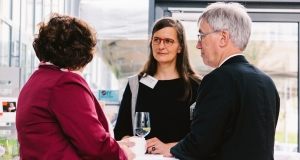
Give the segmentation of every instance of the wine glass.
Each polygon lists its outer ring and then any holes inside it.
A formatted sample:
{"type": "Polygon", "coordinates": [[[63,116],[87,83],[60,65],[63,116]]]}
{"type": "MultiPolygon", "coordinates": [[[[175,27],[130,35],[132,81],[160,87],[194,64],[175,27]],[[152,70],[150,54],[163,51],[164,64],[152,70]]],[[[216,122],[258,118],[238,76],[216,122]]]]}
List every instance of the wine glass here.
{"type": "Polygon", "coordinates": [[[134,127],[136,135],[140,137],[144,137],[143,138],[149,134],[150,132],[151,127],[150,126],[150,121],[149,112],[136,112],[135,117],[134,127]]]}

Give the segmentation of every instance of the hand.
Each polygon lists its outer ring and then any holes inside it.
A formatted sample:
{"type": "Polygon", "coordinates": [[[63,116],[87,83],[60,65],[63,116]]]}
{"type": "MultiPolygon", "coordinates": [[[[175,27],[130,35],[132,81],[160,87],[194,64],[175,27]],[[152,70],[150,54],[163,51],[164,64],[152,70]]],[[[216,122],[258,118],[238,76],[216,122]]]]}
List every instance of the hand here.
{"type": "Polygon", "coordinates": [[[170,143],[166,144],[162,142],[158,139],[155,136],[154,138],[148,139],[147,142],[147,149],[148,153],[153,154],[161,154],[170,153],[170,151],[171,147],[172,147],[177,144],[177,142],[175,143],[170,143]]]}
{"type": "Polygon", "coordinates": [[[128,160],[132,160],[137,156],[126,146],[124,145],[120,145],[119,143],[119,145],[125,152],[127,156],[128,160]]]}
{"type": "Polygon", "coordinates": [[[165,157],[175,157],[170,153],[166,153],[162,155],[165,157]]]}
{"type": "Polygon", "coordinates": [[[131,147],[135,145],[135,142],[129,142],[128,138],[125,138],[120,141],[117,141],[119,145],[124,145],[128,147],[131,147]]]}

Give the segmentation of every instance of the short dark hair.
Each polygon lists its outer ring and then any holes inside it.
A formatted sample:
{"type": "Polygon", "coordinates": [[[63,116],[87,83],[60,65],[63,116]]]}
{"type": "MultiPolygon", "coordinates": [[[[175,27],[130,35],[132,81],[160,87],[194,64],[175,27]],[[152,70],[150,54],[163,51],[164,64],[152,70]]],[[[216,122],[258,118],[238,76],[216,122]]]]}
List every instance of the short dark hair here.
{"type": "Polygon", "coordinates": [[[46,62],[50,62],[57,66],[61,68],[65,68],[75,70],[85,66],[92,60],[95,52],[95,48],[97,41],[96,35],[96,31],[92,28],[84,21],[74,17],[67,15],[63,15],[56,13],[50,14],[50,19],[47,24],[45,21],[38,24],[39,28],[39,33],[35,37],[33,44],[33,47],[39,60],[46,62]]]}

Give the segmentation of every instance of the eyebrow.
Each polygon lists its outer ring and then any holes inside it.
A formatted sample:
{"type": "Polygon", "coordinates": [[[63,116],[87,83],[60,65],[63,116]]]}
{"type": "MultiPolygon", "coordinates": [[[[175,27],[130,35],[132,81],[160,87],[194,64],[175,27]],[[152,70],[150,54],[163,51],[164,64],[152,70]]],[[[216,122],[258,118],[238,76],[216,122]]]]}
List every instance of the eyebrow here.
{"type": "Polygon", "coordinates": [[[154,38],[167,39],[172,39],[173,41],[173,38],[168,38],[170,37],[163,38],[156,36],[151,36],[154,38]]]}

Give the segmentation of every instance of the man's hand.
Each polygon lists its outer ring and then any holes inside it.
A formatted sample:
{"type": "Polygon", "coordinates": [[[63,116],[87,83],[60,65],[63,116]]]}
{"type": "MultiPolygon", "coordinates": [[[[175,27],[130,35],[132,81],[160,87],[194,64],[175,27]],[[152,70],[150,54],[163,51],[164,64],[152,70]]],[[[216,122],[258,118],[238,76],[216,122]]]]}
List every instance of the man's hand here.
{"type": "Polygon", "coordinates": [[[162,155],[165,157],[175,157],[170,153],[166,153],[162,155]]]}

